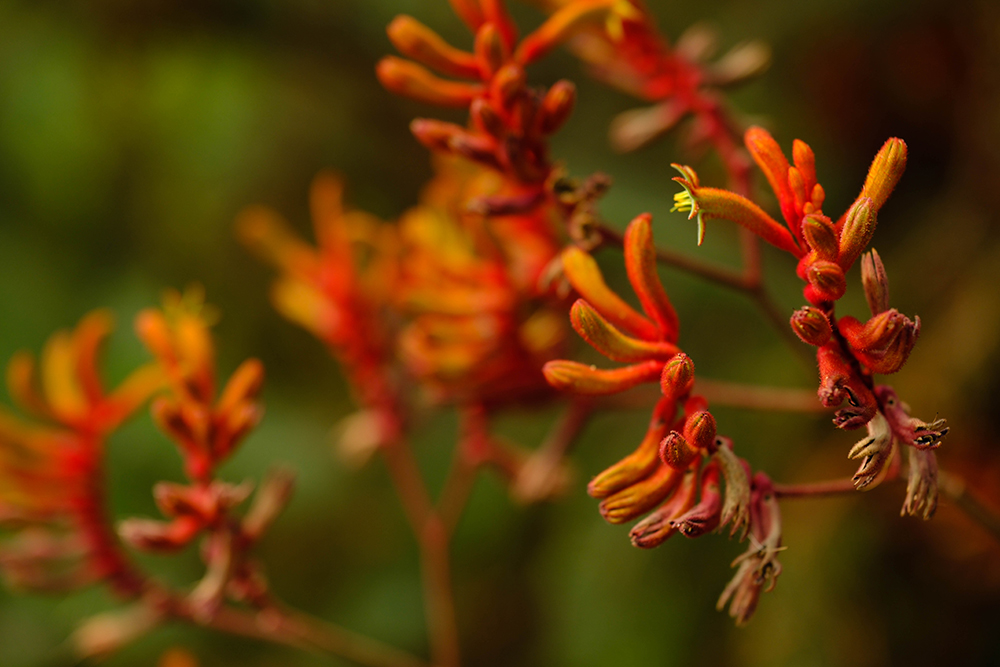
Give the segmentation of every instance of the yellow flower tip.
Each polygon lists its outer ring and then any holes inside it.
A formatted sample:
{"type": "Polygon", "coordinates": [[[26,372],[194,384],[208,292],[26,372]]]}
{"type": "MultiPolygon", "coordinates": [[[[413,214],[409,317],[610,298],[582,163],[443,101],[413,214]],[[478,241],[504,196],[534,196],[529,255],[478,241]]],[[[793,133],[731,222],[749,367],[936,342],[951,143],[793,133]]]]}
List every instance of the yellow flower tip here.
{"type": "Polygon", "coordinates": [[[685,177],[674,177],[673,180],[681,185],[683,190],[674,195],[674,205],[671,209],[671,212],[689,213],[688,220],[697,217],[697,245],[702,245],[705,234],[704,216],[694,192],[698,185],[697,175],[688,167],[683,167],[679,165],[672,165],[682,173],[685,177]]]}
{"type": "Polygon", "coordinates": [[[885,143],[874,158],[859,199],[865,197],[871,198],[873,208],[876,213],[883,205],[902,176],[906,166],[907,156],[907,144],[899,138],[890,138],[885,143]]]}

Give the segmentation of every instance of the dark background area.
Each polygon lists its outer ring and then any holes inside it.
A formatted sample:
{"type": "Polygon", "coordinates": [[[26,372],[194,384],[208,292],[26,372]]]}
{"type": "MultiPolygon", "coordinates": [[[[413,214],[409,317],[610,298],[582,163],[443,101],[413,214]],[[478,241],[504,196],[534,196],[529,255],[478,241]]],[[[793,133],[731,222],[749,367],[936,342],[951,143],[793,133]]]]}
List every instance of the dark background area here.
{"type": "MultiPolygon", "coordinates": [[[[426,651],[416,550],[381,465],[350,471],[334,456],[329,430],[351,407],[344,379],[317,341],[274,314],[265,297],[271,274],[235,243],[232,220],[243,206],[259,202],[275,207],[306,232],[308,181],[323,167],[346,175],[350,203],[390,220],[413,204],[430,171],[427,155],[406,129],[412,116],[456,116],[388,95],[373,78],[376,59],[392,51],[383,28],[396,13],[412,14],[462,47],[472,41],[443,0],[16,1],[0,1],[0,360],[23,348],[40,349],[46,337],[97,306],[110,306],[120,317],[106,367],[116,380],[147,358],[129,328],[136,311],[157,302],[163,289],[199,282],[224,315],[216,330],[224,374],[249,355],[262,358],[268,370],[265,422],[222,472],[228,480],[258,479],[272,461],[298,468],[300,489],[260,550],[277,593],[293,605],[415,652],[426,651]]],[[[905,484],[893,483],[856,497],[785,502],[784,572],[746,629],[713,609],[741,546],[720,536],[671,541],[650,553],[629,546],[626,528],[606,525],[584,489],[586,480],[634,447],[645,428],[646,412],[601,415],[587,430],[574,458],[577,477],[567,497],[554,504],[525,508],[512,504],[498,479],[483,477],[455,538],[453,567],[466,664],[530,666],[1000,664],[1000,548],[947,502],[930,523],[898,516],[905,484]]],[[[895,308],[923,319],[920,343],[893,384],[919,417],[947,416],[952,426],[939,460],[1000,506],[1000,452],[995,427],[1000,401],[1000,4],[986,0],[718,0],[690,3],[649,1],[671,39],[700,19],[718,27],[723,48],[754,37],[771,43],[775,62],[767,74],[731,97],[748,121],[766,124],[787,151],[796,136],[812,145],[832,216],[852,202],[875,152],[889,135],[907,140],[910,158],[906,174],[881,216],[874,242],[888,269],[895,308]]],[[[567,76],[579,84],[578,108],[552,149],[575,176],[603,170],[616,180],[602,210],[620,225],[642,210],[653,212],[657,242],[721,261],[736,260],[736,234],[725,224],[711,224],[705,246],[696,250],[693,225],[669,210],[675,190],[669,162],[691,162],[707,184],[723,184],[716,163],[682,153],[673,137],[630,156],[615,155],[604,140],[610,118],[638,102],[587,80],[577,62],[561,50],[530,72],[539,84],[567,76]]],[[[802,365],[745,299],[669,269],[662,273],[683,320],[682,343],[705,377],[809,388],[816,370],[802,365]]],[[[783,482],[833,478],[854,472],[845,455],[855,437],[834,430],[825,417],[750,413],[718,408],[719,425],[752,463],[783,482]]],[[[67,665],[65,639],[80,619],[116,604],[108,593],[94,589],[60,599],[0,591],[0,666],[67,665]]],[[[156,516],[149,488],[160,479],[180,479],[180,461],[146,416],[116,434],[109,451],[114,514],[156,516]]],[[[178,626],[159,630],[106,662],[110,665],[152,665],[167,647],[184,646],[205,665],[319,665],[339,662],[178,626]]],[[[456,432],[455,416],[446,412],[427,423],[415,442],[421,463],[436,485],[445,472],[456,432]]],[[[789,314],[803,302],[790,260],[766,250],[767,278],[789,314]]],[[[510,413],[497,428],[529,446],[539,442],[556,411],[510,413]]],[[[140,557],[151,570],[179,585],[200,574],[193,552],[177,558],[140,557]]],[[[855,269],[843,313],[866,315],[855,269]]],[[[623,284],[620,258],[608,252],[600,261],[623,284]]],[[[518,7],[525,28],[542,20],[532,8],[518,7]]]]}

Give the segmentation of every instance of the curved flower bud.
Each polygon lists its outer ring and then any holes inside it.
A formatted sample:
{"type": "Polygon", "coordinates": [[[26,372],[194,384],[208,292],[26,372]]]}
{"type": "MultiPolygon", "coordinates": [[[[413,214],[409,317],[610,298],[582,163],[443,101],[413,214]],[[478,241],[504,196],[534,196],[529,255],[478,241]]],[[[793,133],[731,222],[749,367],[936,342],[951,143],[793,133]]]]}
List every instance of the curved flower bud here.
{"type": "Polygon", "coordinates": [[[626,268],[629,280],[638,297],[646,314],[654,320],[660,332],[660,337],[672,342],[677,342],[679,331],[679,320],[675,310],[664,289],[657,270],[656,250],[653,243],[651,225],[651,215],[647,213],[638,216],[629,223],[624,235],[624,253],[626,268]]]}
{"type": "Polygon", "coordinates": [[[397,15],[387,27],[389,39],[400,53],[412,59],[448,75],[467,78],[478,78],[479,70],[474,55],[451,46],[432,30],[411,16],[397,15]]]}
{"type": "Polygon", "coordinates": [[[700,410],[689,415],[685,423],[683,435],[691,445],[703,451],[711,452],[715,449],[717,432],[715,419],[711,413],[706,410],[700,410]]]}
{"type": "Polygon", "coordinates": [[[753,202],[735,193],[725,190],[700,186],[697,174],[689,167],[677,164],[672,164],[683,176],[672,178],[683,187],[683,191],[674,195],[675,204],[671,211],[689,212],[689,219],[697,217],[698,227],[698,244],[701,245],[704,237],[704,218],[719,218],[732,221],[748,229],[769,243],[798,257],[804,254],[787,228],[778,223],[753,202]]]}
{"type": "Polygon", "coordinates": [[[832,221],[827,217],[818,213],[813,213],[804,217],[802,225],[802,232],[805,239],[820,260],[836,261],[839,254],[839,236],[832,221]]]}
{"type": "Polygon", "coordinates": [[[629,333],[648,340],[658,340],[657,327],[648,319],[636,311],[606,285],[596,262],[588,253],[574,246],[570,246],[563,251],[561,258],[565,276],[576,291],[603,316],[617,326],[629,333]]]}
{"type": "Polygon", "coordinates": [[[557,389],[572,391],[576,393],[590,395],[602,395],[620,392],[642,383],[655,381],[660,375],[663,362],[651,361],[609,370],[598,369],[594,366],[568,360],[555,360],[545,363],[543,373],[549,384],[557,389]]]}
{"type": "Polygon", "coordinates": [[[483,79],[488,80],[503,66],[509,55],[499,29],[494,23],[487,21],[476,32],[474,45],[475,59],[478,64],[479,74],[483,79]]]}
{"type": "Polygon", "coordinates": [[[576,87],[574,83],[568,80],[559,80],[549,88],[542,101],[538,117],[538,129],[543,134],[552,134],[559,130],[569,117],[574,107],[576,99],[576,87]]]}
{"type": "Polygon", "coordinates": [[[650,423],[644,438],[636,450],[596,476],[587,487],[588,494],[595,498],[604,498],[648,476],[658,465],[658,453],[661,441],[676,410],[676,402],[661,397],[654,409],[650,423]]]}
{"type": "Polygon", "coordinates": [[[876,214],[878,210],[871,199],[867,197],[860,197],[852,206],[846,214],[846,220],[840,235],[840,247],[837,262],[845,270],[850,268],[868,245],[873,237],[877,223],[876,214]]]}
{"type": "Polygon", "coordinates": [[[874,214],[881,208],[902,176],[906,166],[907,156],[907,147],[905,142],[898,138],[889,138],[874,158],[859,198],[870,198],[874,214]]]}
{"type": "Polygon", "coordinates": [[[905,500],[900,515],[921,516],[925,520],[929,520],[936,511],[938,499],[938,468],[935,453],[931,450],[923,450],[908,447],[909,459],[908,481],[905,500]]]}
{"type": "Polygon", "coordinates": [[[652,142],[673,128],[687,114],[687,107],[674,99],[670,98],[656,105],[628,110],[619,114],[613,119],[609,128],[609,138],[613,149],[621,153],[634,151],[652,142]]]}
{"type": "Polygon", "coordinates": [[[515,98],[524,90],[526,82],[526,73],[522,67],[513,63],[508,63],[499,69],[493,77],[490,85],[491,91],[502,107],[506,109],[510,108],[515,98]]]}
{"type": "Polygon", "coordinates": [[[782,214],[790,228],[795,229],[800,221],[796,217],[794,196],[788,181],[788,174],[790,166],[782,150],[770,133],[760,127],[755,126],[748,129],[744,135],[744,142],[751,156],[765,175],[778,200],[782,214]]]}
{"type": "Polygon", "coordinates": [[[694,361],[681,351],[671,359],[662,367],[661,382],[661,389],[664,396],[673,400],[679,399],[689,394],[694,383],[695,375],[694,361]]]}
{"type": "Polygon", "coordinates": [[[615,361],[628,362],[635,362],[655,359],[664,361],[670,359],[679,352],[679,348],[674,344],[666,342],[654,342],[633,338],[622,333],[598,313],[584,299],[577,299],[570,311],[570,318],[573,329],[596,350],[606,357],[615,361]]]}
{"type": "Polygon", "coordinates": [[[624,523],[644,514],[661,502],[674,491],[684,477],[684,472],[661,465],[647,478],[621,490],[603,500],[599,506],[599,511],[606,521],[613,524],[624,523]]]}
{"type": "Polygon", "coordinates": [[[892,459],[895,453],[895,445],[892,432],[889,423],[881,413],[876,413],[867,425],[869,435],[854,445],[847,456],[851,459],[862,459],[861,465],[853,477],[854,484],[857,490],[869,490],[876,487],[885,477],[892,459]]]}
{"type": "Polygon", "coordinates": [[[691,444],[682,434],[676,431],[672,431],[661,441],[659,451],[660,459],[667,466],[676,470],[686,470],[699,454],[699,449],[691,444]]]}
{"type": "Polygon", "coordinates": [[[719,526],[721,517],[722,502],[719,486],[719,464],[713,461],[703,468],[701,482],[701,498],[699,503],[670,523],[683,535],[690,538],[698,537],[713,530],[719,526]]]}
{"type": "Polygon", "coordinates": [[[796,335],[805,343],[816,346],[826,345],[832,335],[832,329],[826,315],[816,307],[806,306],[794,312],[790,320],[791,327],[796,335]]]}
{"type": "Polygon", "coordinates": [[[805,293],[810,300],[817,304],[829,301],[835,301],[841,298],[846,291],[846,279],[842,269],[836,262],[821,260],[817,260],[810,265],[807,270],[807,279],[812,290],[807,289],[805,293]]]}
{"type": "Polygon", "coordinates": [[[630,530],[630,540],[633,545],[639,548],[649,549],[658,546],[678,531],[672,521],[686,513],[693,505],[696,499],[698,484],[698,475],[694,470],[686,472],[680,485],[665,503],[651,513],[630,530]]]}
{"type": "Polygon", "coordinates": [[[482,85],[448,81],[435,76],[421,65],[392,56],[386,56],[377,64],[376,71],[378,79],[387,90],[396,94],[434,105],[450,107],[467,107],[483,90],[482,85]]]}
{"type": "Polygon", "coordinates": [[[838,322],[838,327],[861,361],[874,373],[890,374],[898,371],[905,363],[919,336],[920,328],[920,320],[917,316],[913,322],[893,308],[880,313],[863,324],[849,315],[838,322]]]}
{"type": "Polygon", "coordinates": [[[887,274],[878,253],[873,249],[862,256],[861,271],[862,283],[866,299],[873,316],[877,315],[889,309],[889,290],[887,274]]]}

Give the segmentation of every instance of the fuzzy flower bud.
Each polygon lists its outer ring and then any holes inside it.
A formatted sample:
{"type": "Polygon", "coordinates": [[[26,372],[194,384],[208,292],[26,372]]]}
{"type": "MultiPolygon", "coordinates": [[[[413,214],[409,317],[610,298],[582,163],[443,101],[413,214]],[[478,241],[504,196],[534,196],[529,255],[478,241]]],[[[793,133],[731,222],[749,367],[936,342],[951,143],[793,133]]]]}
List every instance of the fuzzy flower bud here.
{"type": "Polygon", "coordinates": [[[599,506],[599,511],[606,521],[613,524],[624,523],[644,514],[661,502],[674,491],[683,478],[684,472],[660,465],[655,472],[645,479],[621,490],[605,499],[599,506]]]}
{"type": "Polygon", "coordinates": [[[838,327],[858,356],[872,372],[886,374],[895,373],[904,365],[919,336],[920,328],[920,320],[918,316],[912,321],[893,308],[877,314],[864,324],[852,317],[843,317],[838,323],[838,327]]]}
{"type": "Polygon", "coordinates": [[[684,514],[670,523],[683,535],[690,538],[698,537],[713,530],[719,526],[721,517],[722,502],[719,484],[719,465],[713,461],[705,467],[702,473],[700,502],[684,514]]]}
{"type": "Polygon", "coordinates": [[[413,62],[387,55],[377,64],[376,73],[383,86],[391,92],[423,102],[439,106],[458,107],[467,107],[482,91],[481,85],[454,82],[438,78],[423,67],[413,62]]]}
{"type": "Polygon", "coordinates": [[[603,395],[621,392],[642,383],[655,381],[660,374],[662,362],[650,361],[609,370],[598,369],[594,366],[568,360],[555,360],[546,363],[543,368],[543,374],[550,385],[560,390],[566,390],[585,395],[603,395]]]}
{"type": "Polygon", "coordinates": [[[701,410],[690,415],[686,420],[683,433],[688,442],[693,446],[703,451],[712,452],[716,445],[716,423],[714,417],[706,410],[701,410]]]}
{"type": "Polygon", "coordinates": [[[387,26],[387,33],[392,43],[401,54],[448,75],[467,78],[478,78],[479,70],[472,54],[457,49],[448,44],[435,32],[412,17],[405,15],[399,15],[387,26]]]}
{"type": "Polygon", "coordinates": [[[740,533],[741,541],[749,528],[750,520],[751,487],[748,465],[741,459],[727,446],[720,446],[712,458],[719,463],[725,483],[725,492],[720,521],[721,527],[731,523],[730,536],[740,533]]]}
{"type": "Polygon", "coordinates": [[[862,283],[866,299],[873,316],[877,315],[889,309],[889,290],[887,274],[878,253],[873,249],[862,256],[861,271],[862,283]]]}
{"type": "Polygon", "coordinates": [[[802,229],[803,235],[806,240],[819,259],[830,261],[836,261],[839,254],[839,240],[837,232],[831,220],[822,214],[813,213],[803,218],[802,229]]]}
{"type": "Polygon", "coordinates": [[[850,268],[868,245],[873,237],[877,222],[876,218],[877,208],[869,197],[861,197],[855,202],[847,213],[845,222],[841,233],[838,260],[839,266],[845,270],[850,268]]]}
{"type": "Polygon", "coordinates": [[[807,278],[813,294],[807,294],[807,297],[811,296],[815,303],[820,303],[828,301],[835,301],[841,298],[846,291],[846,280],[843,270],[837,263],[823,260],[817,260],[811,264],[807,270],[807,278]]]}
{"type": "Polygon", "coordinates": [[[796,311],[792,316],[790,322],[792,328],[796,335],[804,342],[818,347],[826,344],[832,335],[832,329],[828,319],[822,311],[814,307],[806,306],[796,311]]]}
{"type": "Polygon", "coordinates": [[[539,128],[542,134],[552,134],[559,130],[569,117],[574,107],[576,99],[576,86],[569,80],[560,80],[551,86],[542,101],[539,113],[539,128]]]}
{"type": "Polygon", "coordinates": [[[660,459],[668,466],[676,470],[686,470],[699,454],[698,448],[690,443],[684,436],[676,431],[671,431],[663,440],[660,445],[660,459]]]}
{"type": "Polygon", "coordinates": [[[684,397],[689,393],[694,384],[695,374],[694,361],[684,353],[678,353],[662,367],[661,382],[661,389],[664,396],[674,400],[684,397]]]}
{"type": "Polygon", "coordinates": [[[634,526],[630,532],[630,539],[633,545],[640,548],[648,549],[658,546],[678,531],[672,521],[685,514],[693,505],[696,499],[698,484],[698,476],[696,472],[690,471],[685,474],[679,487],[667,501],[634,526]]]}
{"type": "Polygon", "coordinates": [[[905,169],[907,158],[907,146],[903,140],[896,138],[890,138],[877,153],[870,168],[863,188],[860,197],[866,197],[871,199],[873,212],[877,212],[883,205],[902,176],[905,169]]]}
{"type": "Polygon", "coordinates": [[[588,494],[595,498],[604,498],[646,477],[657,467],[660,444],[676,410],[676,405],[674,401],[663,398],[657,403],[645,436],[635,451],[599,474],[591,481],[587,488],[588,494]]]}

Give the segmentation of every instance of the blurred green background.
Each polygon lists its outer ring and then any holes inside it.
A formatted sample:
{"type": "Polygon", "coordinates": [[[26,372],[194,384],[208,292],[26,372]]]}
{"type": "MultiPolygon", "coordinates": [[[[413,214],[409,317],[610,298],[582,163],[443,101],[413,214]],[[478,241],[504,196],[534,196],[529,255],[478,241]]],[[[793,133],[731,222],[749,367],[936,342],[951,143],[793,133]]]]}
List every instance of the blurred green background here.
{"type": "MultiPolygon", "coordinates": [[[[430,171],[426,152],[408,135],[407,122],[416,115],[451,116],[383,92],[372,74],[377,58],[392,51],[383,28],[396,13],[410,13],[463,47],[471,41],[443,0],[2,0],[0,18],[0,359],[23,347],[38,350],[49,333],[97,306],[111,306],[120,318],[107,363],[115,379],[146,358],[128,325],[138,309],[158,302],[162,289],[200,282],[224,315],[216,329],[223,373],[248,356],[260,356],[268,370],[265,422],[223,471],[227,479],[258,478],[273,461],[299,469],[299,492],[260,550],[277,593],[295,606],[418,653],[426,652],[416,550],[381,464],[350,471],[333,455],[328,429],[352,408],[336,364],[309,335],[278,318],[265,299],[271,270],[254,262],[233,239],[233,218],[244,205],[265,202],[307,231],[307,183],[324,166],[346,174],[350,202],[390,220],[411,205],[430,171]]],[[[454,540],[455,587],[466,664],[531,666],[1000,664],[1000,548],[945,501],[932,523],[898,518],[904,484],[889,484],[861,497],[785,502],[785,571],[748,628],[737,630],[713,605],[742,546],[716,535],[690,542],[679,537],[648,553],[629,546],[626,528],[606,525],[583,489],[588,478],[634,447],[645,427],[646,412],[600,416],[587,430],[574,457],[577,481],[561,502],[526,508],[513,505],[498,479],[483,477],[454,540]]],[[[649,1],[670,38],[699,19],[718,27],[723,48],[752,37],[767,40],[775,50],[772,70],[731,98],[748,120],[767,124],[787,150],[796,136],[813,145],[830,213],[839,213],[855,196],[873,155],[888,136],[901,136],[911,147],[908,172],[882,215],[874,242],[890,273],[894,307],[924,320],[920,344],[894,383],[918,416],[947,416],[953,428],[939,454],[943,466],[967,476],[995,505],[1000,498],[1000,459],[994,425],[1000,399],[1000,5],[990,0],[712,0],[696,3],[649,1]]],[[[578,109],[552,148],[575,176],[605,170],[616,182],[602,210],[619,225],[643,210],[653,212],[657,242],[724,262],[736,259],[736,235],[725,224],[711,225],[705,247],[695,249],[693,227],[671,208],[670,161],[692,162],[708,184],[722,184],[717,165],[682,153],[673,138],[630,156],[614,155],[604,140],[609,119],[637,102],[586,80],[574,58],[560,51],[530,72],[539,84],[569,76],[580,84],[578,109]]],[[[683,320],[682,343],[706,377],[812,388],[815,371],[799,362],[745,299],[667,269],[663,274],[683,320]]],[[[749,461],[783,481],[831,478],[854,472],[845,455],[854,439],[821,417],[761,414],[719,408],[715,416],[749,461]]],[[[103,590],[52,598],[0,591],[0,666],[69,665],[65,638],[85,615],[116,606],[103,590]]],[[[116,516],[156,515],[149,489],[156,480],[181,478],[178,457],[145,417],[116,435],[110,450],[111,494],[116,516]]],[[[176,625],[156,632],[107,661],[109,665],[152,665],[167,647],[184,646],[205,665],[320,665],[340,662],[176,625]]],[[[443,478],[456,432],[455,416],[445,412],[425,425],[415,447],[434,485],[443,478]]],[[[789,259],[766,251],[768,278],[783,309],[789,312],[803,303],[789,259]]],[[[556,413],[545,409],[509,414],[497,429],[534,447],[556,413]]],[[[200,573],[193,553],[177,558],[139,558],[165,579],[181,585],[200,573]]],[[[855,272],[843,312],[865,314],[855,272]]],[[[623,285],[620,259],[608,252],[600,260],[623,285]]],[[[529,27],[541,16],[521,5],[515,13],[529,27]]]]}

